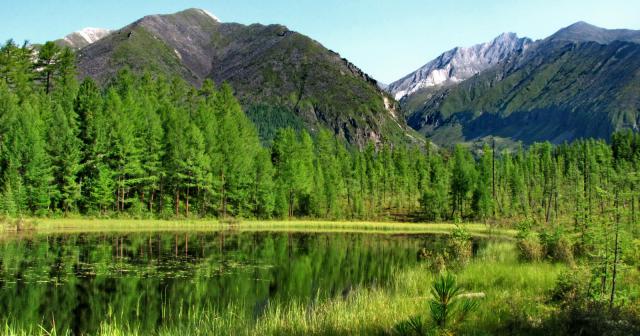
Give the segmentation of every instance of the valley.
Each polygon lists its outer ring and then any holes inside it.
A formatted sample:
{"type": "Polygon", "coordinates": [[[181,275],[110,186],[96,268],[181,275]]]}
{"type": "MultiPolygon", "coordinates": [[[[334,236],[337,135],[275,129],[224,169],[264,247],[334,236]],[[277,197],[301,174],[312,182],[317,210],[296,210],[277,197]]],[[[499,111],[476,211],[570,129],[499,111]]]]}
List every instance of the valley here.
{"type": "MultiPolygon", "coordinates": [[[[304,25],[295,25],[226,22],[207,9],[193,8],[161,14],[149,14],[115,28],[86,28],[36,43],[8,41],[0,45],[0,335],[464,335],[640,335],[640,30],[605,29],[580,21],[537,40],[504,31],[486,43],[450,49],[387,86],[301,29],[325,21],[321,11],[304,25]]],[[[357,27],[395,29],[389,22],[371,20],[365,13],[379,5],[358,12],[333,13],[337,26],[325,27],[360,47],[350,34],[362,34],[357,27]]],[[[418,49],[417,43],[393,51],[398,59],[418,49]]],[[[397,41],[386,40],[383,48],[398,48],[397,41]]],[[[361,39],[377,39],[368,29],[361,39]]],[[[457,28],[441,26],[442,35],[457,28]]],[[[409,26],[427,22],[406,19],[409,26]]]]}

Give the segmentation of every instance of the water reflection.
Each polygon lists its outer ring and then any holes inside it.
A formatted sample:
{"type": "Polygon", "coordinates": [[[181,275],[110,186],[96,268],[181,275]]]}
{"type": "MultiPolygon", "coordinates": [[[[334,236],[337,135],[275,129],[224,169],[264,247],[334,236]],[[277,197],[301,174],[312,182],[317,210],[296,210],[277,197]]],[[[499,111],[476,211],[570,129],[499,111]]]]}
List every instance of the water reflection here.
{"type": "Polygon", "coordinates": [[[323,298],[346,295],[357,286],[385,286],[399,268],[416,264],[416,252],[425,245],[438,246],[437,237],[397,236],[362,234],[244,233],[217,232],[213,233],[176,232],[171,233],[87,234],[37,236],[0,242],[0,318],[12,320],[12,325],[42,325],[49,328],[54,320],[58,330],[71,329],[77,334],[93,332],[107,316],[123,322],[140,326],[142,330],[152,330],[160,325],[174,323],[189,316],[190,312],[206,310],[221,311],[231,306],[240,307],[250,319],[261,315],[269,304],[293,300],[312,303],[323,298]]]}

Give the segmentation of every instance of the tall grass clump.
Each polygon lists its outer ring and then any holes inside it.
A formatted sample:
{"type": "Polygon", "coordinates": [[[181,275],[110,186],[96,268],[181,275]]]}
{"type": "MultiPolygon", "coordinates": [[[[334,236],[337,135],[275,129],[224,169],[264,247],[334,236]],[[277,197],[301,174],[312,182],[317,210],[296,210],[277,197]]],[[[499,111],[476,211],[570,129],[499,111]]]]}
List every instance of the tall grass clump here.
{"type": "Polygon", "coordinates": [[[518,231],[516,236],[517,240],[517,246],[519,253],[520,258],[524,261],[535,262],[540,261],[543,256],[543,247],[541,243],[538,235],[532,230],[533,222],[527,219],[526,221],[519,223],[517,227],[518,231]]]}
{"type": "Polygon", "coordinates": [[[546,231],[542,231],[539,236],[542,244],[545,255],[547,257],[554,261],[562,262],[570,266],[575,266],[575,262],[573,250],[573,243],[568,235],[559,227],[550,232],[546,231]]]}

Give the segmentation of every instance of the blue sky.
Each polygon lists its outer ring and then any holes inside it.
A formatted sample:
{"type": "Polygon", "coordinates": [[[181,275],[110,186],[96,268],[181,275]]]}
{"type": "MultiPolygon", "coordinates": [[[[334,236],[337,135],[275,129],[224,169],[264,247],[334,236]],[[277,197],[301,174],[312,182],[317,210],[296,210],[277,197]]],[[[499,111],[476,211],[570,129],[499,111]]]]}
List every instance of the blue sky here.
{"type": "Polygon", "coordinates": [[[580,0],[540,0],[536,1],[502,0],[479,1],[465,0],[452,1],[442,0],[386,0],[196,0],[192,1],[166,0],[0,0],[0,41],[12,38],[21,41],[41,42],[62,37],[68,33],[86,27],[119,28],[145,15],[160,13],[170,13],[192,7],[203,8],[213,13],[225,22],[254,23],[280,23],[315,39],[347,58],[377,79],[388,83],[409,73],[444,51],[456,46],[467,46],[489,40],[503,32],[509,31],[536,39],[548,36],[560,28],[581,20],[606,28],[621,28],[640,29],[640,0],[612,0],[602,1],[580,0]]]}

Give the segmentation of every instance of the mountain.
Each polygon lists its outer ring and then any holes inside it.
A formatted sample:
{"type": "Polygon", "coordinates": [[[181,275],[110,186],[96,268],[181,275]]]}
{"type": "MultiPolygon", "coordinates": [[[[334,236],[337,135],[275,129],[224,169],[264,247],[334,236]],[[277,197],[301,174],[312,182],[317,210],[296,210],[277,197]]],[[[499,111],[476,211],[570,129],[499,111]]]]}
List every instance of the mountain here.
{"type": "Polygon", "coordinates": [[[586,137],[609,138],[612,132],[625,128],[638,129],[640,122],[640,44],[633,42],[639,31],[619,30],[607,30],[582,23],[578,23],[561,30],[548,38],[531,43],[521,52],[512,54],[496,64],[457,84],[438,88],[427,95],[420,95],[420,91],[403,99],[401,103],[410,126],[430,137],[436,143],[445,145],[455,142],[484,142],[490,137],[502,138],[508,141],[520,141],[527,144],[537,141],[550,141],[556,143],[586,137]]]}
{"type": "Polygon", "coordinates": [[[459,47],[449,50],[420,68],[397,81],[390,84],[387,89],[398,100],[422,90],[430,88],[436,88],[447,85],[458,83],[465,80],[486,69],[503,61],[515,53],[522,52],[532,41],[527,38],[519,38],[513,33],[504,33],[487,43],[478,44],[467,48],[459,47]]]}
{"type": "Polygon", "coordinates": [[[79,31],[74,32],[68,35],[63,38],[56,41],[59,45],[63,46],[67,46],[73,49],[80,49],[105,37],[111,33],[109,29],[87,27],[79,31]]]}
{"type": "Polygon", "coordinates": [[[581,21],[564,28],[547,38],[547,40],[552,41],[588,42],[596,42],[602,44],[608,44],[617,41],[622,41],[640,43],[640,31],[624,29],[604,29],[581,21]]]}
{"type": "Polygon", "coordinates": [[[135,71],[148,70],[170,76],[177,75],[198,86],[206,79],[211,79],[218,83],[229,82],[250,118],[254,120],[264,140],[270,140],[277,128],[288,126],[307,129],[314,132],[321,128],[328,129],[353,144],[362,146],[371,141],[413,141],[421,137],[407,127],[403,118],[396,113],[397,105],[389,95],[377,87],[377,82],[338,54],[327,49],[319,43],[282,25],[274,25],[223,23],[205,10],[189,9],[175,14],[147,16],[81,49],[78,53],[78,66],[81,77],[91,77],[103,84],[125,65],[135,71]]]}

